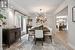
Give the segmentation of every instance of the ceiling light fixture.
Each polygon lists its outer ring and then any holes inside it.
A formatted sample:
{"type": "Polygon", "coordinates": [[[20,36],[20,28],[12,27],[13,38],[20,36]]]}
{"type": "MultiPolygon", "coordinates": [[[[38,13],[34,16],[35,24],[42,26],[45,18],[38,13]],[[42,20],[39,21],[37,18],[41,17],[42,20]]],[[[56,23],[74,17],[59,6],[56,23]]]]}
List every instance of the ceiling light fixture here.
{"type": "Polygon", "coordinates": [[[5,8],[8,7],[8,0],[0,0],[0,6],[1,8],[5,8]]]}
{"type": "Polygon", "coordinates": [[[46,16],[42,11],[44,10],[40,9],[38,10],[40,10],[40,14],[36,17],[36,23],[40,24],[44,24],[47,20],[46,16]]]}

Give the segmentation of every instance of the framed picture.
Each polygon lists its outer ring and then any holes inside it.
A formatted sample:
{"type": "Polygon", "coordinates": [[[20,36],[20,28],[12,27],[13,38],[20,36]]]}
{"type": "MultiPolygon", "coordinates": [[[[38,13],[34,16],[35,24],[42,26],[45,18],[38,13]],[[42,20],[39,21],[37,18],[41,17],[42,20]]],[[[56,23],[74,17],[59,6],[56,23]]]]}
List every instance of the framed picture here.
{"type": "Polygon", "coordinates": [[[72,9],[72,21],[75,22],[75,5],[72,9]]]}

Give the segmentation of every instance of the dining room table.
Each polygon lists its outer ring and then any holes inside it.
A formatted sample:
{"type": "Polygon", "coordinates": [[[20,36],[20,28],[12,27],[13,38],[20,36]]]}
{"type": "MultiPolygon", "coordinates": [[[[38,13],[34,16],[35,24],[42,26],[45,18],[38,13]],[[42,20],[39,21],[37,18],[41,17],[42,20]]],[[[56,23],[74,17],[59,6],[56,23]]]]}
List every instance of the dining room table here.
{"type": "Polygon", "coordinates": [[[44,38],[44,42],[45,40],[45,34],[48,34],[45,32],[50,32],[50,31],[48,27],[40,26],[38,27],[33,27],[30,29],[29,30],[30,32],[34,32],[33,34],[35,35],[35,29],[36,30],[43,30],[44,38]]]}
{"type": "Polygon", "coordinates": [[[34,31],[35,33],[35,30],[43,30],[44,34],[46,33],[44,32],[50,32],[50,30],[46,27],[42,26],[44,27],[40,26],[38,27],[33,27],[30,29],[28,30],[30,31],[34,31]]]}

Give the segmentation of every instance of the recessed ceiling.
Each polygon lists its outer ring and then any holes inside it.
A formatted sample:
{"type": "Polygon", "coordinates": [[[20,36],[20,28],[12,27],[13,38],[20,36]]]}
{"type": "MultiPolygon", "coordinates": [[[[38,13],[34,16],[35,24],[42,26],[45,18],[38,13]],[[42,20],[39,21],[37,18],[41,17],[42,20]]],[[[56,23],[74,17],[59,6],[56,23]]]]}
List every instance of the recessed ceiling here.
{"type": "Polygon", "coordinates": [[[26,10],[27,12],[32,13],[39,11],[41,9],[43,9],[44,12],[50,12],[50,13],[54,11],[55,11],[55,9],[65,0],[9,0],[9,3],[13,4],[11,3],[13,2],[19,6],[20,7],[26,10]]]}

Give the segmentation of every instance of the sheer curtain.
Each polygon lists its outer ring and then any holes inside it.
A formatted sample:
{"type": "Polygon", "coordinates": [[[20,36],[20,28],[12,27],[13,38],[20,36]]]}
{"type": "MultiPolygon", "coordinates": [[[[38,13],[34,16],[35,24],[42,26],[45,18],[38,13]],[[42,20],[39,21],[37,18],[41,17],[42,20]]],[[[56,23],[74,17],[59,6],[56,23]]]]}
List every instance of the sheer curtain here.
{"type": "Polygon", "coordinates": [[[27,33],[26,32],[26,27],[27,19],[25,18],[23,18],[23,32],[27,33]]]}

